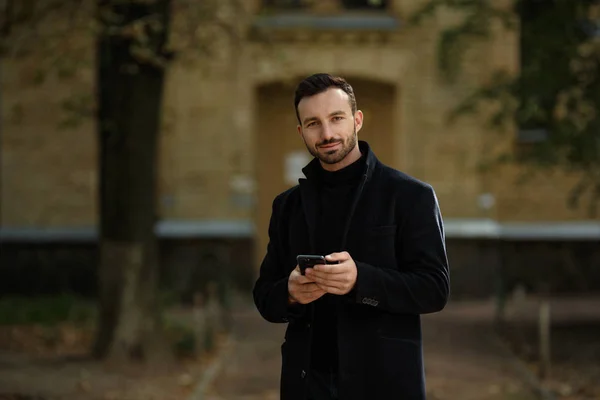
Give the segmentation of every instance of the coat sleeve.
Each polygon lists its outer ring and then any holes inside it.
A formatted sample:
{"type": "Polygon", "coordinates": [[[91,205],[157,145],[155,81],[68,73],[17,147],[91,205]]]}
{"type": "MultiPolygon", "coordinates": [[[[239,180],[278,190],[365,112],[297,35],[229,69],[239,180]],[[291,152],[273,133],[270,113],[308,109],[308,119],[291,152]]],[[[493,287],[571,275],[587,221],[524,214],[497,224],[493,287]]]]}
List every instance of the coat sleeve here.
{"type": "Polygon", "coordinates": [[[305,311],[306,306],[299,304],[289,305],[288,300],[289,296],[288,285],[289,271],[287,271],[283,263],[282,251],[283,251],[280,232],[281,214],[280,208],[281,198],[277,197],[273,202],[272,211],[268,232],[269,237],[269,241],[266,254],[261,264],[258,278],[254,285],[253,294],[254,302],[258,310],[264,319],[270,322],[277,323],[283,323],[290,322],[302,316],[305,311]]]}
{"type": "Polygon", "coordinates": [[[369,264],[356,261],[358,274],[353,301],[381,308],[394,313],[424,314],[439,311],[444,308],[449,296],[450,288],[449,268],[446,252],[443,223],[437,199],[433,188],[426,186],[424,191],[418,195],[412,211],[408,213],[403,225],[401,234],[397,239],[398,269],[379,268],[369,264]]]}

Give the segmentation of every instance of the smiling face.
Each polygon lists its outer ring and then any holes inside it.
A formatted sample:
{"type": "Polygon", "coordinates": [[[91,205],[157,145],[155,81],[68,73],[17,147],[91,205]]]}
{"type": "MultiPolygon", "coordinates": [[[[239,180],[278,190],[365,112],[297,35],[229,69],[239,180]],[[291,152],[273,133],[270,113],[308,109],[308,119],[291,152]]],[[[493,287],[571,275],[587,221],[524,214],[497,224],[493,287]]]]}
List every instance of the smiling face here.
{"type": "Polygon", "coordinates": [[[319,159],[324,169],[332,171],[341,169],[359,159],[361,154],[358,145],[357,133],[362,128],[363,114],[358,110],[353,115],[349,95],[341,89],[333,87],[317,94],[302,98],[298,104],[297,108],[299,120],[298,131],[311,155],[319,159]]]}

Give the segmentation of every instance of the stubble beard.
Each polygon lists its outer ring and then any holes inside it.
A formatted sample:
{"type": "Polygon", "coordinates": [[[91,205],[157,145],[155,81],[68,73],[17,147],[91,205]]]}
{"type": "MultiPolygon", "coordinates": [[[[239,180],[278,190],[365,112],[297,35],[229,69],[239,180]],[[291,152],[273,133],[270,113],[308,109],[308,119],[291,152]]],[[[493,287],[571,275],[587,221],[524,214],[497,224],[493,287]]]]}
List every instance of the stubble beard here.
{"type": "MultiPolygon", "coordinates": [[[[353,133],[346,141],[342,141],[342,145],[341,149],[337,150],[332,150],[328,152],[322,153],[317,150],[317,147],[313,148],[309,147],[305,140],[305,143],[307,149],[312,156],[318,159],[325,164],[330,164],[328,165],[336,164],[340,162],[347,157],[350,152],[354,149],[358,141],[356,127],[354,127],[353,133]]],[[[322,142],[317,145],[319,146],[338,142],[340,140],[330,140],[332,141],[322,142]]]]}

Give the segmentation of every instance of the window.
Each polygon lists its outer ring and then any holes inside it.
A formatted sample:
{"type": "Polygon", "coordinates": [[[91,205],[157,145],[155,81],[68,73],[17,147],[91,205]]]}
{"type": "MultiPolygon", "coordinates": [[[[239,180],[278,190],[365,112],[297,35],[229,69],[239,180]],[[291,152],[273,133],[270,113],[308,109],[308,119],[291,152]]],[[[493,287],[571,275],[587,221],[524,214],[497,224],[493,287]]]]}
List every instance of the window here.
{"type": "Polygon", "coordinates": [[[381,10],[386,8],[388,1],[386,0],[342,0],[342,3],[345,9],[366,9],[381,10]]]}
{"type": "Polygon", "coordinates": [[[561,30],[549,29],[549,25],[564,24],[559,14],[554,11],[555,5],[553,0],[523,0],[518,3],[518,10],[521,22],[520,49],[520,57],[521,77],[519,91],[520,106],[517,112],[517,121],[519,128],[517,143],[525,145],[542,142],[547,139],[549,126],[544,111],[551,108],[558,88],[542,79],[550,68],[568,68],[568,58],[561,54],[561,47],[547,45],[549,40],[559,41],[564,39],[561,30]]]}
{"type": "Polygon", "coordinates": [[[307,7],[310,3],[305,0],[264,0],[263,4],[266,8],[293,9],[299,9],[307,7]]]}
{"type": "MultiPolygon", "coordinates": [[[[337,0],[336,2],[340,8],[351,10],[384,10],[387,6],[388,0],[337,0]]],[[[263,3],[266,8],[273,9],[273,8],[280,9],[300,9],[317,7],[316,2],[321,0],[264,0],[263,3]]]]}

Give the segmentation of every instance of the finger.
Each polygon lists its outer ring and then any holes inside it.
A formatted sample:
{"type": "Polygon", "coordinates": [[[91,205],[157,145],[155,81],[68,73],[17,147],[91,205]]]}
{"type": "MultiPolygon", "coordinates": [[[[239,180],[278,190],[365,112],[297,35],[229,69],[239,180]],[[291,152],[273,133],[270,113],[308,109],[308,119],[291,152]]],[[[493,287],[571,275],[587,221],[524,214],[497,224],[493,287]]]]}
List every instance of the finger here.
{"type": "Polygon", "coordinates": [[[314,272],[317,272],[322,275],[324,274],[326,275],[343,274],[348,272],[351,267],[351,264],[343,262],[339,264],[324,265],[314,266],[314,272]]]}
{"type": "Polygon", "coordinates": [[[345,252],[340,252],[332,253],[326,256],[325,255],[326,260],[330,262],[334,262],[336,261],[341,263],[342,262],[352,258],[348,252],[344,251],[345,252]]]}
{"type": "Polygon", "coordinates": [[[316,283],[310,283],[308,284],[302,285],[300,289],[300,292],[305,293],[312,293],[319,290],[319,288],[316,283]]]}
{"type": "Polygon", "coordinates": [[[328,293],[335,295],[341,295],[345,293],[342,289],[334,288],[332,288],[328,293]]]}
{"type": "Polygon", "coordinates": [[[318,290],[318,288],[315,283],[313,283],[309,285],[297,285],[290,288],[289,292],[296,298],[306,296],[311,294],[317,290],[318,290]]]}
{"type": "Polygon", "coordinates": [[[344,273],[340,273],[332,274],[334,273],[316,271],[312,273],[311,272],[310,279],[316,282],[322,282],[323,280],[327,281],[336,282],[343,282],[347,281],[347,278],[348,274],[344,273]]]}
{"type": "Polygon", "coordinates": [[[306,304],[311,303],[317,300],[322,297],[322,296],[326,294],[326,292],[322,292],[315,295],[312,295],[306,299],[306,304]]]}
{"type": "Polygon", "coordinates": [[[340,281],[332,281],[327,279],[323,279],[319,278],[315,282],[317,285],[325,290],[327,288],[333,288],[342,289],[345,285],[345,283],[340,281]]]}
{"type": "Polygon", "coordinates": [[[294,277],[292,280],[292,284],[299,287],[302,286],[304,286],[311,283],[315,283],[314,282],[313,280],[303,276],[301,277],[294,277]]]}
{"type": "Polygon", "coordinates": [[[327,293],[326,290],[319,286],[315,284],[316,288],[317,289],[309,294],[309,295],[315,297],[319,297],[327,293]]]}
{"type": "Polygon", "coordinates": [[[316,283],[312,282],[304,285],[298,285],[293,288],[294,293],[306,294],[304,293],[311,293],[318,289],[318,287],[316,283]]]}
{"type": "Polygon", "coordinates": [[[313,267],[309,267],[311,268],[306,268],[305,272],[304,270],[304,275],[298,275],[302,277],[302,279],[300,283],[304,284],[313,282],[311,275],[313,272],[313,267]]]}
{"type": "Polygon", "coordinates": [[[320,287],[326,292],[331,294],[338,295],[343,294],[344,292],[343,288],[338,287],[334,286],[327,286],[321,285],[320,287]]]}
{"type": "Polygon", "coordinates": [[[296,268],[291,271],[290,276],[291,278],[295,279],[299,276],[303,276],[301,274],[298,266],[296,266],[296,268]]]}
{"type": "Polygon", "coordinates": [[[311,274],[314,272],[314,267],[308,267],[305,269],[305,273],[304,277],[305,276],[310,279],[311,274]]]}
{"type": "Polygon", "coordinates": [[[312,281],[312,279],[311,279],[305,275],[301,275],[300,273],[295,270],[292,272],[291,279],[292,279],[294,283],[300,284],[304,284],[311,283],[312,281]]]}
{"type": "Polygon", "coordinates": [[[318,299],[328,292],[319,287],[315,284],[313,284],[315,288],[315,290],[310,292],[304,292],[302,293],[298,296],[301,300],[303,304],[306,304],[314,301],[318,299]]]}
{"type": "Polygon", "coordinates": [[[298,279],[298,283],[302,285],[306,285],[314,282],[312,278],[308,276],[300,275],[300,277],[298,279]]]}

